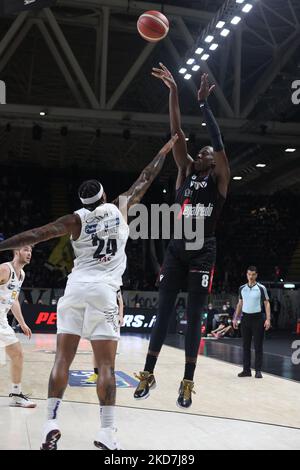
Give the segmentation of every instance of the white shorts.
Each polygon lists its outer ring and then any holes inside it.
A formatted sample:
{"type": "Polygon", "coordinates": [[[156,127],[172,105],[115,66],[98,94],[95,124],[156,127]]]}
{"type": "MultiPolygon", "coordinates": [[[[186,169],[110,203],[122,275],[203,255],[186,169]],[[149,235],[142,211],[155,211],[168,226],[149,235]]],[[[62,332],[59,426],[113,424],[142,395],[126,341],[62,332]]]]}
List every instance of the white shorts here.
{"type": "Polygon", "coordinates": [[[118,341],[120,337],[119,314],[119,310],[117,300],[117,290],[108,285],[97,283],[72,283],[67,286],[63,297],[59,299],[57,310],[57,334],[63,333],[76,335],[91,340],[114,340],[118,341]]]}
{"type": "Polygon", "coordinates": [[[18,342],[19,342],[14,331],[9,325],[7,319],[8,318],[2,319],[1,317],[0,322],[0,347],[4,347],[9,346],[18,342]]]}

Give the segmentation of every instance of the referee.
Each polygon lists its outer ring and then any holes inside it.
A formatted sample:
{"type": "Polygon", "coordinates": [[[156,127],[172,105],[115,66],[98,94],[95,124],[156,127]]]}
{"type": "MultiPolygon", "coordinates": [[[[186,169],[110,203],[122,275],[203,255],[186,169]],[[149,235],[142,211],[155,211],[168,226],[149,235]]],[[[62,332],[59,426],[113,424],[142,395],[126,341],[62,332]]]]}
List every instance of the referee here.
{"type": "Polygon", "coordinates": [[[264,331],[270,329],[271,325],[270,319],[271,315],[269,297],[265,286],[257,282],[257,269],[254,265],[247,268],[247,275],[248,283],[243,285],[239,289],[239,298],[233,323],[234,328],[238,329],[238,321],[242,315],[241,328],[243,340],[243,371],[237,377],[251,377],[251,347],[252,339],[254,337],[256,378],[263,378],[261,373],[263,358],[263,349],[264,331]],[[263,302],[265,306],[266,316],[266,321],[262,310],[263,302]]]}

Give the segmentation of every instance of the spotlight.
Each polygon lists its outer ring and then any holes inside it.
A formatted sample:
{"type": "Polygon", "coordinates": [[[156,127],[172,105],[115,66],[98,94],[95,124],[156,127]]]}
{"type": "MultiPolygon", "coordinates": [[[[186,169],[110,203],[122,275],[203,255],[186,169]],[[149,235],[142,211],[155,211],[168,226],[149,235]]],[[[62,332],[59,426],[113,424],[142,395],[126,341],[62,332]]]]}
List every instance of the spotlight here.
{"type": "Polygon", "coordinates": [[[231,24],[237,25],[241,20],[241,18],[237,16],[236,16],[231,20],[231,24]]]}
{"type": "Polygon", "coordinates": [[[43,117],[47,116],[48,113],[47,110],[41,110],[39,114],[42,118],[43,117]]]}
{"type": "Polygon", "coordinates": [[[284,150],[286,151],[284,152],[289,153],[293,153],[297,150],[294,148],[288,148],[284,150]]]}
{"type": "Polygon", "coordinates": [[[221,29],[225,26],[226,23],[224,21],[220,21],[216,24],[216,28],[221,29]]]}
{"type": "Polygon", "coordinates": [[[188,80],[193,76],[190,74],[186,74],[184,77],[184,79],[188,80]]]}
{"type": "Polygon", "coordinates": [[[254,6],[250,4],[246,4],[242,9],[243,12],[247,13],[251,11],[253,7],[254,6]]]}
{"type": "Polygon", "coordinates": [[[259,163],[257,164],[256,165],[257,168],[262,168],[266,167],[266,164],[262,163],[259,163]]]}
{"type": "Polygon", "coordinates": [[[214,37],[215,36],[209,35],[205,38],[205,42],[210,43],[213,41],[214,37]]]}
{"type": "Polygon", "coordinates": [[[216,43],[214,43],[208,48],[213,51],[217,49],[218,48],[218,44],[216,43]]]}
{"type": "Polygon", "coordinates": [[[195,59],[193,58],[191,58],[187,60],[186,64],[190,65],[194,63],[195,61],[195,59]]]}
{"type": "Polygon", "coordinates": [[[242,177],[240,176],[236,176],[232,178],[234,179],[232,180],[240,181],[238,180],[242,180],[242,177]]]}
{"type": "Polygon", "coordinates": [[[200,66],[198,65],[194,65],[192,68],[193,71],[198,71],[200,68],[200,66]]]}
{"type": "Polygon", "coordinates": [[[230,32],[231,31],[225,28],[221,31],[220,35],[224,37],[227,37],[229,34],[230,32]]]}
{"type": "Polygon", "coordinates": [[[200,47],[196,49],[195,53],[199,55],[202,54],[202,51],[203,53],[204,49],[200,47]]]}
{"type": "Polygon", "coordinates": [[[211,56],[208,54],[204,54],[201,58],[201,60],[205,61],[209,59],[208,58],[211,56]]]}
{"type": "Polygon", "coordinates": [[[187,71],[187,69],[185,68],[180,68],[179,73],[181,74],[185,74],[187,71]]]}

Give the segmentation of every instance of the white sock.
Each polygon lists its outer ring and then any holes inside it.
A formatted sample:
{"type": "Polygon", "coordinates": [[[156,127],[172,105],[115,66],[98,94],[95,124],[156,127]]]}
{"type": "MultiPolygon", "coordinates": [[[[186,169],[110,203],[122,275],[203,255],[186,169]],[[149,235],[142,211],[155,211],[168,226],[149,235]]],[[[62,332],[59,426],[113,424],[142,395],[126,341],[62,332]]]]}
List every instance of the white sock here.
{"type": "Polygon", "coordinates": [[[48,420],[53,420],[57,419],[57,416],[58,410],[62,400],[59,398],[48,398],[47,403],[47,412],[48,420]]]}
{"type": "Polygon", "coordinates": [[[115,417],[115,406],[100,406],[100,415],[101,427],[104,428],[110,427],[114,427],[115,417]]]}
{"type": "Polygon", "coordinates": [[[12,383],[11,393],[19,395],[21,392],[21,383],[17,384],[12,383]]]}

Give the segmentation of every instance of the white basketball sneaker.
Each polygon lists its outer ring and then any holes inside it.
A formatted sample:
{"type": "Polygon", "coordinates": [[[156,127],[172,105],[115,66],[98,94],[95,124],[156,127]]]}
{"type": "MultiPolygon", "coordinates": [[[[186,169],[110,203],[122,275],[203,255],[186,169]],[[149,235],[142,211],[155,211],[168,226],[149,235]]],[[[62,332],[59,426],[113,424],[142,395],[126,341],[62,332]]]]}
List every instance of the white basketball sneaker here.
{"type": "Polygon", "coordinates": [[[45,423],[43,431],[43,442],[41,446],[40,450],[57,450],[57,443],[61,436],[61,432],[60,432],[58,424],[56,420],[49,420],[45,423]]]}
{"type": "Polygon", "coordinates": [[[9,406],[14,407],[30,408],[34,408],[37,406],[35,402],[30,401],[28,396],[21,394],[23,393],[17,394],[12,393],[8,396],[11,398],[9,405],[9,406]]]}
{"type": "Polygon", "coordinates": [[[97,435],[97,439],[94,441],[94,445],[98,448],[102,450],[122,450],[122,449],[116,438],[117,429],[108,427],[109,428],[101,428],[97,435]]]}

